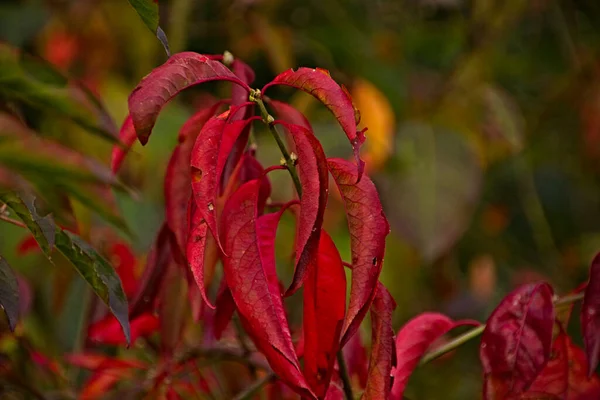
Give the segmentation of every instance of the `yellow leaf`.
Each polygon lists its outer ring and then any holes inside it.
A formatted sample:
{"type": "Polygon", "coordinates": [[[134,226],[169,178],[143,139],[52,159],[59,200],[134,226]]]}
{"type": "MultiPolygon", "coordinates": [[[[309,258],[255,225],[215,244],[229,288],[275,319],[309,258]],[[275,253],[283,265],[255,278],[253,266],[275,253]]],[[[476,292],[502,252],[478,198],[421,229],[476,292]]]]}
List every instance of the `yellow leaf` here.
{"type": "Polygon", "coordinates": [[[383,93],[370,82],[359,78],[354,84],[351,93],[356,107],[360,110],[361,116],[361,126],[369,128],[366,133],[367,139],[362,150],[362,155],[367,164],[368,171],[379,170],[392,153],[393,145],[393,138],[395,126],[395,118],[394,113],[389,102],[383,93]]]}

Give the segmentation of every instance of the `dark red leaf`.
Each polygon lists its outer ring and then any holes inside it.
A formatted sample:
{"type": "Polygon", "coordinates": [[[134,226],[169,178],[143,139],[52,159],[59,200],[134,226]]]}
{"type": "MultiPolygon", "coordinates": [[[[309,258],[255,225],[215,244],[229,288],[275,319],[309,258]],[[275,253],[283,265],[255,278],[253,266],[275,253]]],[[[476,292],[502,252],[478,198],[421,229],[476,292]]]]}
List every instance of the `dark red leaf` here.
{"type": "Polygon", "coordinates": [[[190,138],[193,144],[202,128],[211,117],[213,117],[226,102],[224,101],[217,101],[212,97],[202,103],[206,106],[200,109],[189,118],[184,124],[180,130],[178,136],[178,142],[182,143],[190,138]]]}
{"type": "Polygon", "coordinates": [[[214,321],[213,332],[216,339],[220,339],[224,331],[227,327],[232,318],[235,311],[235,303],[231,295],[231,293],[225,279],[223,279],[219,288],[216,301],[216,308],[214,316],[214,321]]]}
{"type": "Polygon", "coordinates": [[[345,314],[346,300],[346,276],[340,255],[333,241],[326,232],[322,229],[319,246],[317,264],[309,273],[304,287],[303,298],[304,309],[303,316],[304,351],[304,373],[309,384],[317,396],[324,396],[327,392],[336,359],[336,355],[339,348],[339,342],[345,314]]]}
{"type": "Polygon", "coordinates": [[[391,391],[390,400],[401,400],[410,376],[418,364],[421,358],[435,341],[456,327],[466,325],[477,325],[477,322],[468,320],[454,321],[448,317],[440,313],[427,312],[417,316],[405,324],[398,333],[396,337],[396,356],[397,364],[392,373],[394,377],[394,382],[391,391]]]}
{"type": "MultiPolygon", "coordinates": [[[[88,330],[88,336],[91,341],[98,343],[116,345],[127,344],[126,340],[118,320],[113,315],[109,315],[96,323],[91,324],[88,330]]],[[[143,314],[135,319],[131,319],[131,342],[133,343],[139,337],[145,337],[157,331],[159,327],[159,322],[157,317],[151,314],[143,314]]]]}
{"type": "Polygon", "coordinates": [[[504,399],[508,395],[520,393],[529,386],[544,366],[550,355],[553,326],[555,319],[553,301],[553,289],[546,283],[527,284],[518,288],[505,297],[489,318],[481,340],[480,351],[480,357],[485,375],[484,392],[484,399],[504,399]]]}
{"type": "Polygon", "coordinates": [[[392,320],[393,311],[395,310],[396,304],[393,298],[384,285],[378,282],[377,291],[371,306],[372,336],[371,356],[369,365],[367,385],[362,398],[366,400],[387,399],[389,395],[391,384],[391,379],[390,372],[392,368],[392,363],[394,347],[392,320]]]}
{"type": "Polygon", "coordinates": [[[589,276],[589,282],[586,288],[581,311],[581,324],[586,354],[588,359],[588,374],[591,375],[598,365],[600,358],[600,253],[596,255],[591,264],[589,276]]]}
{"type": "Polygon", "coordinates": [[[352,281],[349,307],[344,324],[342,346],[346,343],[359,327],[367,312],[374,297],[380,272],[382,267],[385,249],[385,239],[389,232],[389,225],[382,208],[376,188],[372,181],[366,176],[357,183],[358,175],[355,165],[343,159],[331,158],[328,162],[329,169],[339,189],[345,203],[346,212],[351,240],[352,264],[352,281]]]}
{"type": "Polygon", "coordinates": [[[125,157],[134,143],[137,137],[133,123],[130,115],[128,114],[123,123],[120,129],[119,134],[119,139],[121,143],[114,146],[112,151],[111,160],[111,168],[112,172],[116,174],[120,168],[125,157]]]}
{"type": "Polygon", "coordinates": [[[184,274],[185,271],[177,264],[171,262],[163,280],[164,281],[159,295],[159,310],[161,349],[165,355],[172,355],[175,349],[180,341],[187,315],[187,309],[188,300],[186,288],[188,283],[184,274]]]}
{"type": "Polygon", "coordinates": [[[297,226],[296,255],[296,267],[292,282],[285,295],[289,296],[299,289],[306,277],[307,272],[314,267],[319,244],[320,233],[327,201],[328,182],[327,161],[321,145],[312,132],[296,125],[288,124],[282,121],[275,121],[274,124],[280,124],[288,130],[296,145],[298,174],[302,188],[302,196],[300,200],[300,214],[297,226]]]}
{"type": "Polygon", "coordinates": [[[142,80],[130,95],[128,101],[130,114],[138,137],[142,145],[146,144],[162,107],[173,97],[182,90],[191,86],[210,81],[219,80],[231,81],[249,90],[248,86],[240,80],[224,65],[203,55],[191,52],[182,52],[172,56],[161,66],[156,68],[142,80]]]}
{"type": "Polygon", "coordinates": [[[535,379],[527,391],[529,393],[542,393],[556,396],[561,399],[568,400],[600,399],[600,379],[595,374],[589,379],[587,375],[587,360],[584,351],[574,344],[561,327],[559,334],[554,341],[550,359],[542,371],[535,379]]]}
{"type": "Polygon", "coordinates": [[[278,218],[278,214],[268,214],[259,218],[257,207],[261,181],[257,179],[243,184],[228,200],[222,214],[222,225],[224,229],[226,256],[224,262],[224,274],[239,313],[248,332],[259,349],[263,352],[274,372],[299,393],[314,397],[300,371],[299,363],[294,350],[275,270],[274,247],[263,245],[265,237],[274,237],[278,218]]]}
{"type": "Polygon", "coordinates": [[[169,263],[173,260],[171,242],[173,234],[164,223],[157,236],[154,244],[147,257],[146,265],[138,287],[137,292],[130,303],[129,318],[133,319],[142,314],[148,311],[152,311],[154,301],[162,283],[162,279],[169,263]]]}
{"type": "Polygon", "coordinates": [[[307,68],[302,67],[295,71],[289,70],[280,74],[270,83],[263,88],[263,94],[271,85],[284,85],[294,87],[310,94],[322,102],[333,114],[337,119],[346,134],[352,145],[358,168],[357,178],[361,179],[364,168],[364,163],[360,158],[360,148],[365,139],[363,131],[357,131],[357,126],[360,121],[360,116],[356,111],[349,93],[346,91],[332,79],[328,71],[319,68],[315,69],[307,68]]]}
{"type": "Polygon", "coordinates": [[[363,388],[367,385],[367,371],[368,363],[367,352],[361,338],[361,331],[359,330],[353,335],[343,349],[344,358],[345,358],[349,374],[352,379],[357,379],[360,387],[363,388]]]}

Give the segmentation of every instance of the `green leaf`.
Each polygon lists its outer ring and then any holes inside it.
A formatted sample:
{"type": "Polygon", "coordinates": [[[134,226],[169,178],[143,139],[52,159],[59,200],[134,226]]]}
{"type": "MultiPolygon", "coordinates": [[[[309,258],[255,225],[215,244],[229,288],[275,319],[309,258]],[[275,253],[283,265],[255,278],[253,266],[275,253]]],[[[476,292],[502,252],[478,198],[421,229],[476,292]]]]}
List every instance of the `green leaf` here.
{"type": "Polygon", "coordinates": [[[401,165],[400,170],[381,179],[379,187],[386,212],[393,230],[414,246],[429,263],[452,247],[462,236],[468,227],[481,192],[483,177],[482,167],[475,151],[462,135],[443,127],[421,122],[407,122],[401,127],[396,140],[398,157],[401,165]]]}
{"type": "Polygon", "coordinates": [[[159,15],[158,0],[129,0],[130,3],[139,15],[145,24],[157,37],[161,42],[168,56],[170,56],[168,41],[164,32],[159,25],[159,15]]]}
{"type": "Polygon", "coordinates": [[[7,317],[11,331],[14,331],[16,325],[19,318],[19,303],[18,282],[16,277],[10,266],[5,259],[0,256],[0,303],[7,317]]]}
{"type": "Polygon", "coordinates": [[[93,290],[102,300],[121,324],[128,343],[130,339],[130,330],[128,316],[128,303],[119,277],[114,268],[87,243],[75,234],[65,231],[55,225],[50,215],[43,218],[38,216],[34,206],[34,198],[22,198],[16,194],[11,192],[0,194],[0,201],[4,202],[27,226],[50,260],[50,250],[54,247],[68,259],[93,290]]]}
{"type": "MultiPolygon", "coordinates": [[[[6,45],[0,44],[0,96],[10,100],[18,101],[40,110],[48,111],[53,115],[58,114],[71,120],[92,133],[108,140],[112,143],[119,143],[113,132],[106,129],[97,122],[98,117],[91,109],[83,104],[82,99],[76,97],[73,88],[65,84],[65,79],[59,79],[57,73],[49,71],[47,67],[41,64],[36,65],[32,59],[22,57],[19,51],[6,45]]],[[[84,90],[83,97],[89,97],[84,90]]],[[[94,110],[98,113],[102,114],[102,110],[94,110]]],[[[100,117],[105,118],[106,114],[100,117]]]]}
{"type": "Polygon", "coordinates": [[[49,256],[54,245],[55,239],[55,225],[51,215],[41,217],[37,214],[34,203],[34,198],[29,196],[19,196],[12,192],[0,193],[0,200],[22,220],[31,232],[44,253],[49,256]]]}
{"type": "Polygon", "coordinates": [[[121,325],[128,344],[130,341],[130,326],[128,316],[128,303],[120,280],[115,270],[106,259],[99,254],[87,243],[78,236],[72,233],[57,228],[56,235],[56,247],[74,266],[84,279],[91,287],[96,294],[108,307],[111,312],[117,319],[121,325]]]}

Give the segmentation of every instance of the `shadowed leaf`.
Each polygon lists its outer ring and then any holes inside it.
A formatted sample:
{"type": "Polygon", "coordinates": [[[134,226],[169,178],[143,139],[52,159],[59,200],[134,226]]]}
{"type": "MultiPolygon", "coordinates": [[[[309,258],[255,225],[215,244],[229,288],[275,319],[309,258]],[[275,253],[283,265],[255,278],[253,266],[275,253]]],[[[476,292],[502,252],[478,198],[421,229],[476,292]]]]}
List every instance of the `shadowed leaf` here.
{"type": "Polygon", "coordinates": [[[555,318],[554,307],[552,302],[553,292],[552,288],[546,283],[524,285],[518,288],[505,297],[489,318],[481,340],[480,351],[480,359],[482,363],[485,376],[484,380],[484,398],[489,400],[496,399],[503,399],[510,395],[519,394],[531,384],[550,357],[552,341],[552,331],[555,318]]]}
{"type": "Polygon", "coordinates": [[[589,277],[589,282],[585,290],[584,299],[581,311],[581,323],[582,331],[588,363],[588,374],[592,374],[595,370],[599,362],[600,356],[600,254],[597,254],[591,263],[589,277]]]}
{"type": "Polygon", "coordinates": [[[20,311],[19,306],[19,295],[17,278],[7,261],[2,257],[0,255],[0,305],[4,309],[11,331],[14,331],[19,318],[20,311]]]}

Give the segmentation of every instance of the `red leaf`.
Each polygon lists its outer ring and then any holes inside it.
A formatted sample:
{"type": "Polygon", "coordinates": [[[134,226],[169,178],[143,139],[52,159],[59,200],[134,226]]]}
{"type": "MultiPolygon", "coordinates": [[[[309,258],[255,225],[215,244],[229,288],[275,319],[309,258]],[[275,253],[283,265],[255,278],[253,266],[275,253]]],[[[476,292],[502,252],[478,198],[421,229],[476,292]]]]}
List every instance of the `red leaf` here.
{"type": "Polygon", "coordinates": [[[224,331],[232,318],[235,311],[235,304],[228,286],[225,279],[223,279],[219,288],[216,301],[216,307],[214,319],[214,335],[216,339],[220,339],[224,331]]]}
{"type": "Polygon", "coordinates": [[[582,333],[584,341],[585,349],[588,361],[588,374],[591,375],[598,365],[600,358],[600,253],[596,255],[591,264],[589,276],[589,282],[586,288],[581,311],[581,321],[582,333]]]}
{"type": "Polygon", "coordinates": [[[219,62],[210,59],[203,55],[191,52],[182,52],[172,56],[161,66],[156,68],[142,80],[130,95],[128,101],[130,113],[139,139],[142,144],[146,144],[159,114],[163,106],[182,90],[191,86],[210,81],[219,80],[231,81],[249,90],[248,86],[238,79],[229,69],[219,62]]]}
{"type": "Polygon", "coordinates": [[[279,84],[293,87],[304,91],[310,94],[322,102],[335,116],[346,134],[352,145],[358,168],[357,180],[361,178],[364,167],[364,163],[360,158],[360,148],[365,139],[364,133],[356,130],[359,122],[360,118],[356,112],[351,98],[347,91],[346,91],[331,78],[328,71],[321,69],[303,68],[298,69],[297,71],[289,70],[280,74],[270,83],[265,86],[262,91],[264,93],[270,86],[279,84]]]}
{"type": "Polygon", "coordinates": [[[542,369],[549,358],[552,342],[552,333],[554,321],[553,289],[546,283],[524,285],[518,288],[505,297],[489,318],[481,340],[480,351],[480,357],[485,375],[484,394],[484,399],[504,399],[507,395],[520,393],[528,387],[542,369]]]}
{"type": "Polygon", "coordinates": [[[410,376],[418,364],[421,358],[434,342],[454,328],[459,326],[468,325],[477,325],[477,322],[468,320],[454,321],[446,316],[438,313],[426,312],[417,316],[405,324],[398,333],[396,337],[396,356],[397,364],[392,373],[394,377],[394,382],[391,391],[390,400],[400,400],[407,384],[410,376]]]}
{"type": "MultiPolygon", "coordinates": [[[[119,323],[113,315],[108,316],[90,325],[88,331],[88,336],[91,341],[104,344],[119,345],[127,343],[119,323]]],[[[159,327],[159,322],[157,317],[151,314],[143,314],[135,319],[131,320],[131,342],[133,343],[139,337],[143,337],[148,336],[157,331],[159,327]]]]}
{"type": "Polygon", "coordinates": [[[137,262],[136,258],[131,249],[126,243],[118,242],[112,245],[110,253],[117,272],[121,280],[123,288],[127,298],[131,298],[135,293],[137,291],[138,281],[135,275],[135,269],[137,262]]]}
{"type": "Polygon", "coordinates": [[[198,207],[193,207],[193,214],[191,218],[191,223],[188,242],[187,245],[186,255],[195,281],[205,302],[210,308],[214,309],[215,307],[210,301],[206,293],[204,269],[205,263],[205,255],[207,243],[208,230],[208,226],[201,212],[199,212],[198,207]]]}
{"type": "Polygon", "coordinates": [[[96,370],[108,368],[137,369],[147,368],[146,364],[137,360],[130,360],[114,358],[101,353],[85,352],[79,353],[66,354],[64,357],[66,362],[72,365],[91,370],[96,370]]]}
{"type": "Polygon", "coordinates": [[[257,179],[243,184],[228,200],[222,214],[222,225],[225,229],[225,248],[228,255],[224,261],[224,274],[239,313],[245,322],[246,329],[266,357],[274,372],[299,393],[312,395],[300,371],[298,361],[294,350],[277,279],[275,273],[274,247],[263,245],[264,238],[272,236],[274,241],[274,225],[276,229],[278,214],[268,214],[259,218],[257,208],[261,180],[257,179]]]}
{"type": "Polygon", "coordinates": [[[347,344],[343,348],[343,352],[346,362],[349,374],[351,378],[356,377],[361,388],[365,387],[367,383],[367,367],[368,365],[367,352],[362,342],[360,329],[349,340],[347,344]]]}
{"type": "Polygon", "coordinates": [[[304,287],[303,297],[304,303],[303,323],[304,341],[304,373],[309,384],[317,396],[322,396],[326,394],[330,381],[339,345],[339,341],[345,313],[346,301],[346,278],[340,255],[334,243],[328,234],[322,229],[318,253],[318,260],[315,268],[310,271],[304,287]]]}
{"type": "Polygon", "coordinates": [[[114,146],[112,151],[111,160],[111,169],[114,174],[116,174],[120,168],[125,157],[129,151],[136,139],[136,133],[133,124],[131,116],[128,114],[122,125],[120,129],[119,136],[120,144],[114,146]]]}
{"type": "Polygon", "coordinates": [[[218,232],[216,202],[220,185],[220,180],[228,157],[237,139],[246,126],[255,119],[235,121],[228,124],[229,111],[211,119],[205,125],[198,136],[192,151],[191,162],[193,179],[192,180],[192,188],[195,202],[201,215],[216,241],[218,246],[223,249],[218,232]]]}
{"type": "Polygon", "coordinates": [[[171,241],[172,233],[164,223],[157,236],[154,244],[148,255],[145,268],[138,287],[137,292],[130,303],[129,318],[133,319],[146,312],[152,310],[153,305],[165,272],[169,264],[172,260],[171,241]]]}
{"type": "Polygon", "coordinates": [[[186,290],[187,282],[185,275],[185,270],[175,263],[171,263],[168,267],[159,296],[160,336],[163,355],[172,355],[179,342],[180,342],[187,315],[187,307],[188,299],[186,290]]]}
{"type": "Polygon", "coordinates": [[[269,100],[269,105],[273,107],[278,118],[288,123],[300,126],[307,130],[312,132],[313,130],[308,120],[305,115],[289,104],[280,101],[274,100],[269,100]]]}
{"type": "Polygon", "coordinates": [[[327,201],[328,182],[327,161],[321,145],[312,132],[297,125],[288,124],[282,121],[275,121],[274,124],[281,124],[289,131],[296,145],[298,159],[297,160],[298,172],[302,190],[300,213],[298,224],[296,246],[296,267],[292,282],[285,295],[289,296],[299,289],[306,278],[306,274],[314,267],[319,244],[320,233],[327,201]]]}
{"type": "Polygon", "coordinates": [[[574,344],[562,328],[561,329],[552,346],[552,354],[549,361],[541,372],[535,379],[527,391],[529,393],[542,393],[556,396],[561,399],[570,400],[600,399],[600,379],[595,374],[590,378],[587,377],[587,360],[584,351],[574,344]]]}
{"type": "Polygon", "coordinates": [[[396,309],[396,303],[384,285],[378,282],[377,290],[371,308],[372,332],[372,347],[368,373],[367,385],[362,399],[366,400],[387,399],[389,395],[391,381],[390,372],[392,368],[392,363],[394,347],[392,320],[393,311],[396,309]]]}
{"type": "Polygon", "coordinates": [[[354,164],[342,159],[330,158],[328,162],[329,169],[344,199],[351,241],[352,265],[352,281],[349,307],[344,324],[342,346],[346,343],[359,327],[367,312],[374,297],[380,272],[382,267],[385,249],[385,239],[389,232],[389,225],[382,208],[376,188],[372,181],[366,176],[357,183],[358,175],[354,164]]]}
{"type": "Polygon", "coordinates": [[[36,253],[40,251],[40,250],[39,246],[34,236],[32,235],[28,235],[18,244],[17,249],[17,254],[20,255],[25,255],[31,253],[36,253]]]}

